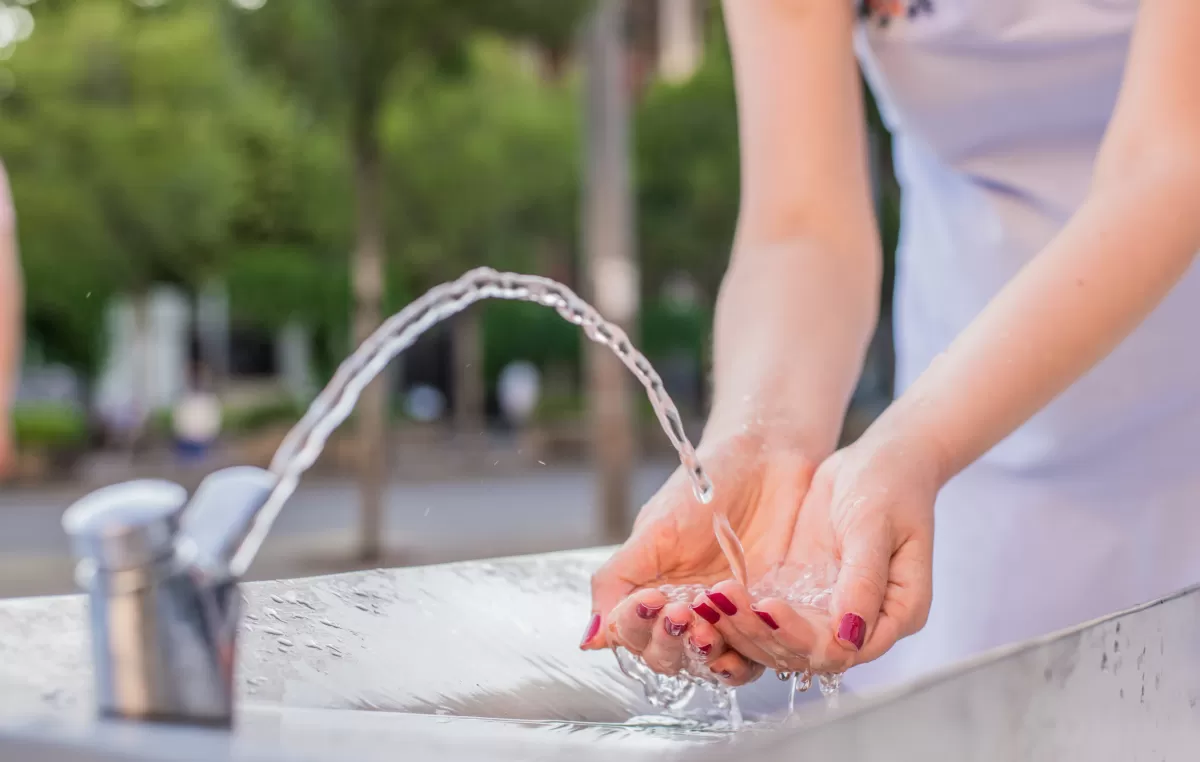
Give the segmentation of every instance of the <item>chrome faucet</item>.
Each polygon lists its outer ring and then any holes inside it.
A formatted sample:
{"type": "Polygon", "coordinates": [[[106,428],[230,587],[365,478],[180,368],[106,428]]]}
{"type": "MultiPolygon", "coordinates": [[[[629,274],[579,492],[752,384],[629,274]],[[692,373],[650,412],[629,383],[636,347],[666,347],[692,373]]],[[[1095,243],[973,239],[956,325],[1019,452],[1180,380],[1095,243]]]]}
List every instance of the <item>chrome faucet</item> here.
{"type": "Polygon", "coordinates": [[[217,471],[206,478],[189,501],[186,489],[168,481],[135,481],[103,488],[79,500],[63,515],[63,526],[71,538],[77,560],[76,580],[88,592],[96,701],[101,714],[123,718],[227,726],[232,722],[236,634],[239,628],[241,598],[237,583],[258,546],[248,547],[247,535],[280,481],[273,473],[250,466],[217,471]]]}

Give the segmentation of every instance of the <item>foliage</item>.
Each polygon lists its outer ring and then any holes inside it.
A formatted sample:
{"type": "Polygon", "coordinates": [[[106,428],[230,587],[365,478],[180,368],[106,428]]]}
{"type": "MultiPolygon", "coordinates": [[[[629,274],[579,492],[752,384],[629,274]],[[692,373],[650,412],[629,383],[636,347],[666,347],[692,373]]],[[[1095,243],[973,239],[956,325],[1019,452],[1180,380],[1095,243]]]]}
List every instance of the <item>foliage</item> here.
{"type": "Polygon", "coordinates": [[[574,239],[579,179],[577,107],[573,92],[567,88],[546,86],[494,40],[485,40],[473,47],[471,75],[451,82],[419,83],[397,94],[385,118],[384,139],[389,169],[391,240],[401,241],[397,249],[414,292],[455,277],[471,267],[487,264],[503,268],[528,271],[542,269],[536,253],[546,247],[569,250],[574,239]]]}
{"type": "Polygon", "coordinates": [[[221,63],[209,4],[196,0],[150,11],[123,0],[96,0],[87,3],[35,4],[36,32],[10,61],[14,87],[0,103],[0,153],[6,158],[17,204],[31,331],[52,358],[87,368],[96,366],[101,307],[116,290],[143,290],[156,281],[190,284],[215,267],[234,194],[236,164],[222,127],[229,72],[221,63]]]}
{"type": "Polygon", "coordinates": [[[307,406],[290,397],[285,396],[274,399],[270,399],[251,405],[236,407],[227,407],[223,413],[223,432],[233,435],[253,433],[277,426],[289,426],[295,423],[306,411],[307,406]]]}
{"type": "Polygon", "coordinates": [[[12,412],[13,433],[18,448],[25,450],[61,449],[82,445],[87,439],[87,421],[85,415],[75,407],[61,404],[18,405],[12,412]]]}
{"type": "Polygon", "coordinates": [[[709,35],[706,59],[694,77],[681,84],[658,83],[651,89],[639,111],[636,124],[638,228],[645,291],[652,295],[671,272],[689,272],[702,289],[704,301],[713,301],[727,263],[737,217],[739,185],[736,105],[731,61],[718,16],[709,35]]]}

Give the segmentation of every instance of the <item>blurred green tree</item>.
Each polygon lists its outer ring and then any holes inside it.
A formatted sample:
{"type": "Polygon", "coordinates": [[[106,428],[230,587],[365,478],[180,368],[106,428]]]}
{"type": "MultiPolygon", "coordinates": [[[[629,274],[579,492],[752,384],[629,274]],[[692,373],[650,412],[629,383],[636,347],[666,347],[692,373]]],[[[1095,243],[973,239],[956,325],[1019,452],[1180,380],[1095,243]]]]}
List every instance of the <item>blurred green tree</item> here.
{"type": "MultiPolygon", "coordinates": [[[[553,269],[554,253],[570,249],[575,232],[578,189],[578,111],[572,88],[546,84],[504,45],[487,38],[471,46],[471,75],[433,87],[411,87],[397,97],[385,120],[391,194],[389,217],[404,245],[404,267],[409,292],[418,292],[479,265],[544,273],[553,269]]],[[[452,396],[458,428],[466,433],[480,430],[486,392],[483,315],[512,308],[481,304],[456,317],[452,323],[454,352],[452,396]]]]}
{"type": "MultiPolygon", "coordinates": [[[[463,71],[467,65],[466,43],[478,31],[489,28],[512,36],[560,42],[569,36],[585,0],[354,0],[293,0],[289,2],[271,2],[251,13],[232,9],[226,13],[230,39],[255,68],[272,73],[294,93],[305,99],[312,113],[342,127],[350,159],[357,217],[351,270],[355,341],[364,339],[381,321],[385,287],[384,160],[380,124],[388,98],[401,76],[429,68],[442,72],[463,71]]],[[[379,557],[382,547],[382,502],[385,479],[387,400],[382,379],[363,393],[358,417],[363,511],[360,526],[360,553],[367,558],[379,557]]]]}
{"type": "Polygon", "coordinates": [[[42,3],[32,6],[37,30],[8,63],[13,85],[0,102],[0,152],[9,164],[18,209],[31,335],[48,356],[93,371],[99,362],[103,307],[117,292],[133,295],[138,325],[144,330],[145,297],[152,283],[166,282],[189,288],[217,266],[235,196],[238,169],[222,123],[232,80],[223,60],[211,4],[184,0],[164,8],[144,9],[124,0],[98,0],[86,3],[42,3]]]}

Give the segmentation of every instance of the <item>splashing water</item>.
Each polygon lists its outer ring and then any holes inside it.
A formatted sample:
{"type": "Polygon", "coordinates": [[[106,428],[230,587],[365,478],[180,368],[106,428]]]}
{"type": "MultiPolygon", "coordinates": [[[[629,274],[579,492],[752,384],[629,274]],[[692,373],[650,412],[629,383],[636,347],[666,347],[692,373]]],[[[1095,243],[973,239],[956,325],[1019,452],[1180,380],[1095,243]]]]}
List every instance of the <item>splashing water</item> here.
{"type": "MultiPolygon", "coordinates": [[[[667,676],[655,672],[640,658],[621,648],[613,648],[618,664],[625,675],[640,683],[648,702],[666,713],[658,723],[699,723],[713,729],[739,730],[744,724],[736,702],[736,689],[721,683],[705,664],[702,655],[685,648],[687,662],[677,675],[667,676]],[[685,711],[701,686],[711,694],[716,717],[697,720],[685,711]]],[[[795,609],[828,614],[837,567],[829,564],[824,566],[809,565],[772,568],[748,589],[753,601],[774,598],[786,601],[795,609]]],[[[717,513],[714,517],[714,530],[736,578],[744,584],[747,577],[742,547],[725,514],[717,513]]],[[[789,717],[795,710],[795,695],[810,690],[814,674],[807,671],[795,674],[778,672],[779,679],[791,681],[787,709],[789,717]]],[[[828,708],[837,708],[842,674],[822,673],[817,675],[821,693],[828,708]]],[[[691,602],[707,589],[701,585],[665,585],[658,588],[670,602],[691,602]]],[[[630,721],[636,724],[649,724],[653,718],[638,717],[630,721]]]]}
{"type": "Polygon", "coordinates": [[[364,388],[391,361],[434,325],[485,299],[526,301],[552,308],[567,321],[582,328],[588,339],[610,348],[643,385],[658,418],[690,479],[696,499],[705,504],[712,500],[712,486],[685,432],[679,411],[667,393],[662,380],[649,361],[632,344],[623,329],[604,319],[594,308],[561,283],[543,277],[476,268],[454,281],[436,286],[387,320],[340,365],[334,376],[279,447],[271,463],[271,470],[279,480],[258,515],[229,567],[235,576],[243,575],[278,514],[296,488],[303,473],[316,461],[333,431],[349,416],[364,388]]]}

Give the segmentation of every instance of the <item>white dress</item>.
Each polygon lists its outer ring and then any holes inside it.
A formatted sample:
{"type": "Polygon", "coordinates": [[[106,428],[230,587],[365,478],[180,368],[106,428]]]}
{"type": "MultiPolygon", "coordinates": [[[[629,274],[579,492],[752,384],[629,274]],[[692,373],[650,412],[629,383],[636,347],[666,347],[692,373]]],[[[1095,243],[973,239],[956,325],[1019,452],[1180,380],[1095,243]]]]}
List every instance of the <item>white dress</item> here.
{"type": "MultiPolygon", "coordinates": [[[[1060,629],[1171,593],[1200,580],[1200,268],[1194,267],[1162,305],[1117,351],[1024,426],[948,484],[937,501],[933,609],[927,627],[878,662],[851,670],[846,684],[860,688],[894,683],[1002,645],[1060,629]]],[[[1098,147],[1115,104],[1137,8],[1137,0],[906,0],[913,10],[882,24],[877,16],[862,22],[856,40],[861,63],[891,131],[903,196],[895,307],[898,390],[903,390],[1058,231],[1084,199],[1098,147]]],[[[1137,267],[1138,251],[1129,251],[1129,267],[1137,267]]]]}

